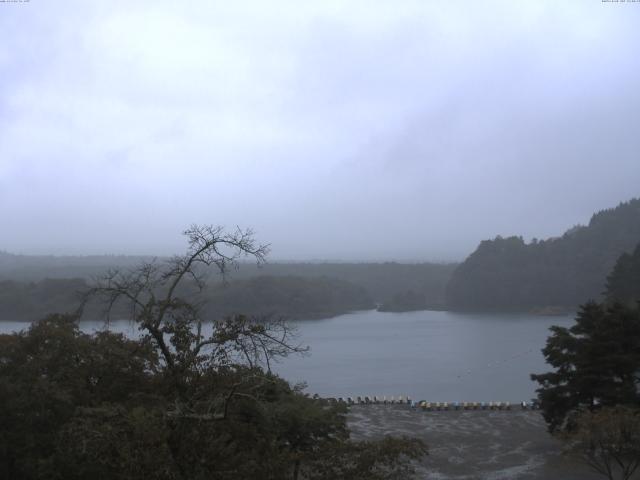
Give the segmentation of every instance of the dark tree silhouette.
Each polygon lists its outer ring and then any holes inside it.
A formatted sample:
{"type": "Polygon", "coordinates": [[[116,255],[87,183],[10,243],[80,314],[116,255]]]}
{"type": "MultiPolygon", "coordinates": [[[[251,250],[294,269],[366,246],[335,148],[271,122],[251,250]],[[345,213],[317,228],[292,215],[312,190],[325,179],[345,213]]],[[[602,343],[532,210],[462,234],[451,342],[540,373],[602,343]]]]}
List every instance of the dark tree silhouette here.
{"type": "Polygon", "coordinates": [[[594,411],[604,406],[631,405],[640,405],[640,391],[638,387],[640,380],[640,309],[630,308],[618,303],[607,305],[590,302],[582,306],[577,316],[575,325],[569,328],[554,326],[543,352],[549,364],[555,369],[551,372],[531,375],[532,379],[541,385],[537,392],[544,417],[551,431],[565,430],[570,431],[575,427],[575,415],[584,410],[594,411]]]}
{"type": "Polygon", "coordinates": [[[497,237],[493,240],[482,241],[475,251],[457,267],[447,287],[447,305],[455,309],[516,310],[543,309],[556,306],[558,310],[572,310],[587,299],[600,299],[605,287],[605,279],[621,254],[632,251],[640,241],[640,199],[633,199],[612,209],[604,210],[593,215],[588,225],[573,227],[560,237],[526,243],[522,237],[497,237]]]}
{"type": "Polygon", "coordinates": [[[324,480],[339,478],[355,480],[405,478],[412,472],[411,461],[427,452],[419,440],[390,439],[379,442],[351,442],[348,437],[345,406],[305,395],[300,387],[293,387],[270,371],[271,359],[306,350],[296,343],[286,322],[237,315],[221,319],[209,319],[195,300],[212,271],[225,275],[245,255],[263,263],[268,247],[256,244],[251,231],[224,232],[221,228],[193,226],[186,233],[189,243],[187,253],[164,262],[149,261],[125,271],[112,271],[96,281],[85,297],[85,303],[97,298],[105,301],[108,312],[124,305],[143,335],[135,340],[106,331],[90,335],[80,332],[77,316],[53,315],[33,324],[28,331],[0,337],[0,477],[21,480],[47,478],[71,480],[124,478],[132,480],[253,479],[314,478],[324,480]]]}
{"type": "Polygon", "coordinates": [[[640,242],[632,253],[625,253],[619,257],[611,273],[607,278],[606,289],[606,297],[609,302],[618,301],[628,305],[632,306],[640,302],[640,242]]]}

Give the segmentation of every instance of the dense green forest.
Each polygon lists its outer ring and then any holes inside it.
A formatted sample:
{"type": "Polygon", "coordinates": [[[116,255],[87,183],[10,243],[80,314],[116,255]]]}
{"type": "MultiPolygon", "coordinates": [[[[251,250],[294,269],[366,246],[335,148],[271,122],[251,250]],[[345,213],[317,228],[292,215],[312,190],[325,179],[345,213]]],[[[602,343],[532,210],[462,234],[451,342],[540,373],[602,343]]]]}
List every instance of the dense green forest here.
{"type": "Polygon", "coordinates": [[[640,243],[631,254],[625,253],[618,259],[611,274],[607,278],[607,284],[606,297],[608,301],[618,301],[629,306],[635,306],[640,300],[640,243]]]}
{"type": "Polygon", "coordinates": [[[330,277],[346,281],[354,284],[363,287],[376,303],[386,303],[394,296],[411,290],[424,296],[424,301],[429,304],[444,304],[446,286],[457,264],[449,263],[422,263],[408,264],[392,262],[384,263],[269,263],[258,269],[254,265],[242,266],[238,272],[234,274],[234,278],[264,274],[277,276],[330,277]]]}
{"type": "Polygon", "coordinates": [[[552,306],[571,310],[588,299],[599,299],[604,291],[607,276],[621,254],[632,251],[640,242],[640,199],[633,199],[614,208],[601,211],[593,215],[587,226],[578,226],[569,230],[561,237],[527,243],[520,237],[498,238],[481,242],[477,249],[455,270],[447,287],[447,305],[454,309],[513,310],[542,308],[552,306]]]}
{"type": "Polygon", "coordinates": [[[240,313],[253,316],[268,315],[281,315],[291,319],[327,318],[351,311],[370,309],[374,308],[374,303],[364,288],[345,281],[326,277],[312,277],[308,278],[291,276],[260,276],[241,280],[236,280],[226,285],[217,285],[206,292],[207,303],[204,308],[209,316],[215,318],[240,313]]]}
{"type": "Polygon", "coordinates": [[[152,261],[153,257],[143,256],[105,255],[71,256],[37,255],[19,255],[0,250],[0,280],[12,280],[26,282],[36,282],[46,279],[75,279],[80,278],[89,279],[102,274],[108,269],[117,268],[128,268],[145,261],[152,261]]]}
{"type": "MultiPolygon", "coordinates": [[[[205,295],[206,307],[210,314],[219,315],[241,312],[251,314],[273,314],[296,318],[312,318],[329,317],[355,310],[374,308],[375,304],[397,305],[397,300],[410,291],[421,300],[411,306],[440,306],[444,304],[445,288],[456,265],[431,263],[407,264],[389,263],[270,263],[257,267],[255,263],[240,263],[238,269],[230,273],[228,285],[224,286],[213,270],[210,285],[205,295]]],[[[126,269],[138,263],[153,261],[152,257],[105,256],[69,257],[15,255],[0,251],[0,320],[34,320],[54,311],[72,311],[78,303],[77,292],[86,287],[85,283],[111,269],[126,269]]]]}
{"type": "MultiPolygon", "coordinates": [[[[271,262],[257,267],[255,263],[243,262],[237,271],[231,272],[231,279],[240,280],[260,276],[328,277],[346,281],[363,287],[376,303],[382,303],[391,299],[394,295],[412,290],[424,294],[426,303],[443,304],[446,286],[457,264],[453,263],[415,263],[411,264],[391,262],[375,263],[303,262],[271,262]]],[[[128,268],[142,262],[152,261],[153,257],[145,256],[40,256],[18,255],[0,251],[0,280],[11,280],[27,282],[36,282],[46,279],[75,279],[80,278],[89,279],[103,274],[106,270],[128,268]]]]}
{"type": "Polygon", "coordinates": [[[89,287],[84,279],[47,279],[37,282],[21,282],[9,280],[0,281],[0,321],[33,321],[43,318],[52,312],[71,312],[79,307],[81,299],[79,293],[89,287]]]}
{"type": "Polygon", "coordinates": [[[385,312],[402,312],[423,310],[430,309],[439,309],[443,308],[443,304],[427,304],[425,296],[412,290],[408,290],[408,291],[396,294],[388,301],[379,306],[378,310],[385,312]]]}
{"type": "MultiPolygon", "coordinates": [[[[357,310],[371,309],[375,306],[371,298],[363,288],[342,280],[324,277],[260,276],[239,280],[233,280],[226,284],[218,282],[209,286],[191,300],[201,306],[202,313],[213,319],[240,313],[252,316],[281,316],[292,319],[326,318],[357,310]]],[[[46,279],[39,282],[0,281],[0,320],[31,321],[43,318],[51,312],[73,312],[80,306],[82,292],[88,290],[88,283],[83,279],[46,279]]],[[[99,306],[89,303],[85,309],[85,318],[101,318],[105,312],[99,306]]],[[[130,312],[116,304],[113,316],[121,318],[129,317],[130,312]]]]}

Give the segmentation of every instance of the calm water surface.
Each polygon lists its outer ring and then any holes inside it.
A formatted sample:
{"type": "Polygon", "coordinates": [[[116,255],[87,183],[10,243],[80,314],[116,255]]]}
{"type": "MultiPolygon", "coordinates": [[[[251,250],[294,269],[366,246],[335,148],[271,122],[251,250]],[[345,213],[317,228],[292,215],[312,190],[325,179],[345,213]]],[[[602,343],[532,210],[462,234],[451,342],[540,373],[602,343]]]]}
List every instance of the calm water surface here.
{"type": "MultiPolygon", "coordinates": [[[[570,326],[574,316],[556,317],[504,314],[475,314],[425,311],[402,313],[385,313],[374,311],[365,311],[340,316],[332,319],[297,321],[298,341],[311,347],[310,355],[286,358],[273,368],[282,376],[293,382],[307,381],[307,391],[325,396],[408,395],[415,399],[427,399],[433,401],[519,401],[533,399],[536,386],[529,378],[529,373],[540,373],[549,370],[541,353],[551,325],[570,326]]],[[[138,330],[127,322],[113,322],[111,329],[136,336],[138,330]]],[[[24,328],[26,324],[14,322],[0,322],[0,331],[7,332],[24,328]]],[[[82,322],[82,330],[90,332],[104,327],[100,322],[82,322]]]]}
{"type": "Polygon", "coordinates": [[[549,333],[548,328],[552,325],[570,326],[574,316],[556,317],[504,314],[466,314],[426,311],[402,313],[384,313],[367,310],[326,320],[297,322],[301,341],[311,347],[311,355],[306,358],[289,358],[275,369],[290,381],[307,381],[309,392],[327,396],[388,395],[409,395],[415,399],[428,399],[434,401],[514,401],[528,400],[534,397],[536,384],[530,380],[529,374],[545,372],[549,369],[541,352],[549,333]]]}

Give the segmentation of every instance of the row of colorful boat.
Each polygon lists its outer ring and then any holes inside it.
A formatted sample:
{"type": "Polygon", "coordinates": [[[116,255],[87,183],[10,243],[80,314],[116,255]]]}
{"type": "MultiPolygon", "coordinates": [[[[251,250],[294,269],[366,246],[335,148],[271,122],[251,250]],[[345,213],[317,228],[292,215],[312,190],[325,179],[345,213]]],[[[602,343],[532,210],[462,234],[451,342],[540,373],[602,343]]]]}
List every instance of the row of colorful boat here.
{"type": "Polygon", "coordinates": [[[356,397],[349,397],[329,398],[328,400],[333,402],[346,403],[350,405],[361,404],[402,404],[411,405],[415,403],[407,396],[392,396],[388,397],[384,396],[379,397],[377,396],[358,396],[356,397]]]}
{"type": "MultiPolygon", "coordinates": [[[[511,410],[515,405],[508,402],[430,402],[423,400],[416,403],[414,406],[423,410],[429,411],[450,410],[511,410]]],[[[534,405],[527,402],[522,402],[518,405],[523,409],[533,409],[534,405]]]]}
{"type": "Polygon", "coordinates": [[[538,405],[534,402],[529,402],[523,401],[518,404],[513,404],[509,402],[431,402],[424,400],[416,402],[407,396],[392,396],[388,397],[384,396],[380,397],[376,396],[359,396],[355,397],[348,397],[330,398],[329,401],[351,405],[382,404],[403,404],[408,405],[413,408],[418,408],[427,411],[456,410],[510,410],[513,408],[520,408],[524,410],[533,410],[538,409],[538,405]]]}

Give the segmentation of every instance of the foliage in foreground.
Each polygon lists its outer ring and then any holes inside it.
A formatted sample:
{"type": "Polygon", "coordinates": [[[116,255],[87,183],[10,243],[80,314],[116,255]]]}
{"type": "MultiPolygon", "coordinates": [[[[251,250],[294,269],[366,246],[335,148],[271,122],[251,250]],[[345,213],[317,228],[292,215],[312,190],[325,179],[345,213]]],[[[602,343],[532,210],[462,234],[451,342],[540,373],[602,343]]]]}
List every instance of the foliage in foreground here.
{"type": "Polygon", "coordinates": [[[617,303],[607,305],[590,302],[582,306],[577,316],[575,325],[569,328],[554,326],[543,352],[549,364],[554,367],[554,371],[530,376],[540,384],[538,398],[550,431],[563,430],[570,431],[577,425],[575,416],[585,410],[594,411],[602,407],[622,405],[640,406],[640,310],[617,303]]]}
{"type": "Polygon", "coordinates": [[[621,480],[629,480],[640,467],[640,409],[624,407],[606,407],[594,412],[586,411],[577,416],[576,427],[574,431],[566,435],[569,451],[577,455],[594,470],[612,480],[616,479],[616,472],[621,480]]]}
{"type": "Polygon", "coordinates": [[[427,452],[421,441],[389,438],[379,442],[350,442],[345,407],[307,396],[270,372],[270,362],[277,357],[304,350],[293,344],[287,324],[276,321],[260,321],[241,316],[206,323],[186,287],[204,288],[205,267],[216,266],[222,273],[242,255],[251,255],[261,262],[267,247],[254,245],[251,232],[224,233],[220,228],[195,226],[186,233],[189,239],[188,253],[161,264],[150,262],[125,272],[113,271],[97,282],[87,296],[105,299],[109,308],[124,301],[141,333],[139,341],[106,331],[87,336],[79,330],[75,316],[53,315],[33,325],[27,332],[0,336],[0,478],[23,479],[191,479],[380,479],[405,478],[412,473],[410,462],[427,452]]]}
{"type": "Polygon", "coordinates": [[[301,471],[311,471],[305,478],[396,478],[396,474],[409,469],[408,458],[417,458],[424,453],[424,446],[412,440],[392,439],[371,443],[349,441],[344,408],[305,396],[282,380],[257,368],[236,366],[210,371],[191,379],[185,393],[190,400],[190,411],[181,411],[177,405],[175,388],[150,342],[129,340],[119,334],[104,332],[88,335],[80,332],[73,317],[51,316],[22,333],[0,336],[0,446],[0,478],[23,479],[50,478],[69,479],[156,478],[160,479],[235,478],[290,478],[296,464],[301,471]],[[233,393],[235,398],[225,406],[223,401],[233,393]]]}

